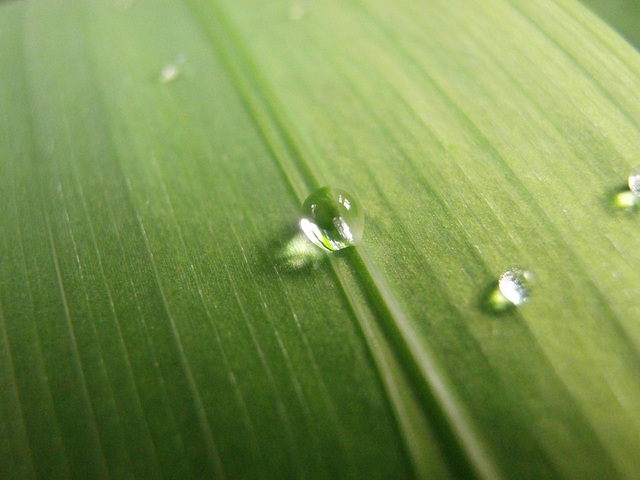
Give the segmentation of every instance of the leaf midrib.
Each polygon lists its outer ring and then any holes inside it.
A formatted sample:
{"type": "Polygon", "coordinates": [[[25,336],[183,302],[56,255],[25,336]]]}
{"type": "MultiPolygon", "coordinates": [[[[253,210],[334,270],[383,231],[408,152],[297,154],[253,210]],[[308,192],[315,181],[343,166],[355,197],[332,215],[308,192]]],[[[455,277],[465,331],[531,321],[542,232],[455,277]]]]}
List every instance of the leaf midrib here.
{"type": "MultiPolygon", "coordinates": [[[[308,192],[325,183],[322,174],[313,166],[311,151],[295,132],[291,122],[276,112],[281,111],[274,97],[260,93],[269,92],[268,83],[262,78],[243,45],[220,6],[216,6],[218,25],[223,25],[225,35],[218,35],[194,13],[193,18],[211,41],[231,75],[252,118],[285,178],[296,201],[300,204],[308,192]],[[222,39],[232,38],[231,42],[222,39]],[[291,166],[295,167],[293,175],[291,166]]],[[[473,471],[482,478],[501,478],[497,468],[476,436],[475,429],[452,394],[449,387],[443,387],[445,377],[434,355],[425,346],[411,340],[417,336],[406,320],[406,315],[387,287],[381,287],[383,276],[372,276],[373,262],[356,249],[356,254],[365,274],[375,287],[375,293],[382,301],[390,315],[393,324],[400,334],[406,348],[413,352],[411,356],[416,368],[422,372],[427,383],[430,394],[436,401],[441,411],[437,414],[448,418],[446,422],[454,433],[452,437],[462,444],[456,447],[460,455],[453,454],[457,459],[466,458],[469,463],[468,472],[473,471]]],[[[357,296],[348,293],[350,287],[344,280],[335,263],[331,262],[332,268],[340,282],[349,303],[357,296]]],[[[353,308],[354,315],[361,325],[367,321],[359,313],[359,308],[353,308]]],[[[193,12],[193,5],[187,1],[185,6],[193,12]]],[[[372,353],[372,346],[367,339],[368,348],[372,353]]],[[[389,379],[382,379],[384,384],[389,379]]],[[[408,438],[405,431],[403,438],[408,438]]],[[[398,428],[403,429],[400,422],[398,428]]],[[[379,370],[378,375],[383,378],[379,370]]]]}

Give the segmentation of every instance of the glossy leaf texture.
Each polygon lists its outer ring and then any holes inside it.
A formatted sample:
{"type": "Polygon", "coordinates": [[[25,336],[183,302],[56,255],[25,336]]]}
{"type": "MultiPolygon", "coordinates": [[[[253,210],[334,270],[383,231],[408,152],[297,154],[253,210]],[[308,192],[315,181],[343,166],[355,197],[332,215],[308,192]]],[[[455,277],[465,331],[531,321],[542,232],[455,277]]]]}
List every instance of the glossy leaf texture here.
{"type": "Polygon", "coordinates": [[[0,10],[0,87],[0,479],[398,478],[631,479],[640,477],[640,241],[638,216],[610,205],[640,157],[640,54],[575,0],[308,0],[257,2],[242,0],[8,2],[0,10]],[[356,193],[367,213],[364,238],[359,246],[328,255],[304,240],[297,228],[302,200],[323,184],[356,193]],[[483,301],[502,273],[517,265],[535,274],[530,302],[498,314],[485,309],[483,301]]]}

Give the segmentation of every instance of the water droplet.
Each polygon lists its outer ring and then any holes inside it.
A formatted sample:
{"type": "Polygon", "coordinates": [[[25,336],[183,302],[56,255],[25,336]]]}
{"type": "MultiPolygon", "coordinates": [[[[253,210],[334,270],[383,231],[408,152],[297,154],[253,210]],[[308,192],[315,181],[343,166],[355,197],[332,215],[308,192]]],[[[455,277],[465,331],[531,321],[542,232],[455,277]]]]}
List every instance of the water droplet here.
{"type": "Polygon", "coordinates": [[[164,66],[161,72],[160,79],[160,83],[167,83],[172,81],[176,79],[180,73],[179,68],[173,64],[169,64],[164,66]]]}
{"type": "Polygon", "coordinates": [[[487,304],[490,309],[495,312],[502,312],[520,306],[529,300],[531,295],[531,283],[533,279],[532,273],[526,270],[519,268],[512,268],[501,274],[497,283],[491,291],[487,299],[487,304]]]}
{"type": "Polygon", "coordinates": [[[329,251],[335,251],[354,245],[361,239],[364,228],[364,214],[359,202],[355,196],[340,189],[326,186],[317,190],[307,197],[302,206],[303,214],[300,226],[305,235],[315,244],[329,251]]]}
{"type": "Polygon", "coordinates": [[[640,205],[640,165],[633,168],[628,178],[627,186],[619,188],[618,190],[613,193],[612,202],[613,207],[619,210],[629,213],[635,212],[640,205]]]}
{"type": "Polygon", "coordinates": [[[182,71],[181,66],[185,63],[186,59],[185,55],[180,53],[173,62],[166,65],[162,68],[159,78],[159,83],[168,83],[173,81],[180,76],[182,71]]]}
{"type": "Polygon", "coordinates": [[[500,291],[505,297],[505,298],[516,306],[519,306],[529,300],[530,296],[529,284],[532,278],[531,273],[525,270],[519,269],[505,271],[499,278],[498,283],[500,291]]]}
{"type": "Polygon", "coordinates": [[[628,181],[629,190],[637,196],[640,196],[640,165],[637,165],[632,171],[629,176],[628,181]]]}

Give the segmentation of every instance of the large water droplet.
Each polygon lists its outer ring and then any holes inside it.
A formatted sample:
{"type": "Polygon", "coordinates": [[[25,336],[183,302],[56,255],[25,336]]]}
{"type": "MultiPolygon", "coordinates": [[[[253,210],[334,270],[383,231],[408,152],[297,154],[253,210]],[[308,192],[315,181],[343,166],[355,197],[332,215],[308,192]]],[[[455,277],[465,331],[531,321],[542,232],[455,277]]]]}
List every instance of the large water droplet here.
{"type": "Polygon", "coordinates": [[[635,194],[636,196],[640,196],[640,165],[637,165],[632,171],[629,176],[628,181],[629,190],[635,194]]]}
{"type": "Polygon", "coordinates": [[[493,288],[487,299],[487,305],[489,309],[495,312],[502,312],[520,306],[529,300],[531,295],[531,283],[533,279],[532,273],[526,270],[519,268],[513,268],[502,273],[498,279],[497,285],[493,288]]]}
{"type": "Polygon", "coordinates": [[[355,196],[340,189],[326,186],[317,190],[307,197],[302,206],[303,214],[300,226],[305,235],[315,244],[329,251],[336,251],[353,245],[361,239],[364,228],[364,214],[359,202],[355,196]]]}

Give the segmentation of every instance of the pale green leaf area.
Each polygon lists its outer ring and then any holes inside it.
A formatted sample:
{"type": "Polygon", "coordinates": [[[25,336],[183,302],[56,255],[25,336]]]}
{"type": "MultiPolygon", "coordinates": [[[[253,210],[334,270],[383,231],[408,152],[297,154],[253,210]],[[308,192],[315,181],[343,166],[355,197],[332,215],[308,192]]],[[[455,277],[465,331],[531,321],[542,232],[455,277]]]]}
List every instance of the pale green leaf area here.
{"type": "Polygon", "coordinates": [[[640,216],[611,206],[640,157],[640,54],[576,0],[275,0],[91,1],[3,1],[0,16],[0,479],[408,479],[640,479],[640,216]],[[364,238],[359,246],[326,254],[302,237],[297,228],[302,201],[322,184],[356,193],[366,213],[364,238]],[[516,265],[535,273],[531,301],[501,314],[485,309],[484,300],[501,273],[516,265]]]}

